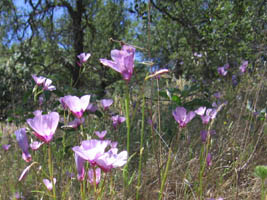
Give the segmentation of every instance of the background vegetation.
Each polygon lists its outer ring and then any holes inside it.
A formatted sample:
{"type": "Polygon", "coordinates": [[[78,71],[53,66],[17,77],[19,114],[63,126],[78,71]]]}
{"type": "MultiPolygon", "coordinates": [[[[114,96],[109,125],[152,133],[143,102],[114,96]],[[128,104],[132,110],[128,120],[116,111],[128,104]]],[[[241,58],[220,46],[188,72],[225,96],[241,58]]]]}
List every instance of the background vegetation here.
{"type": "MultiPolygon", "coordinates": [[[[8,199],[17,191],[21,191],[26,199],[41,199],[41,194],[31,191],[39,191],[42,186],[40,179],[32,172],[22,184],[17,181],[21,171],[28,165],[22,160],[13,132],[20,127],[25,127],[25,122],[40,105],[33,103],[33,94],[34,82],[31,75],[36,74],[50,78],[58,90],[44,93],[46,111],[57,110],[61,111],[58,98],[69,94],[80,96],[87,94],[92,94],[91,102],[98,104],[100,99],[107,98],[115,99],[110,113],[125,115],[123,96],[125,87],[120,74],[100,64],[99,58],[110,58],[111,49],[119,49],[122,44],[127,43],[136,47],[134,75],[130,83],[131,148],[130,155],[134,155],[129,166],[130,174],[134,174],[133,181],[127,194],[123,193],[122,171],[114,172],[115,187],[107,193],[107,200],[113,195],[114,199],[134,199],[139,188],[137,175],[140,147],[140,134],[142,127],[142,95],[145,94],[145,132],[143,156],[142,179],[139,199],[157,199],[159,194],[167,164],[169,148],[172,147],[171,161],[163,193],[164,199],[204,199],[221,197],[225,199],[260,199],[260,179],[256,178],[253,172],[256,165],[266,165],[267,130],[266,126],[267,88],[266,44],[267,38],[267,4],[265,0],[222,1],[206,0],[192,0],[169,1],[151,0],[147,1],[139,0],[126,1],[120,0],[24,0],[1,0],[0,5],[0,94],[1,144],[12,144],[9,151],[0,150],[0,199],[8,199]],[[201,144],[200,132],[203,128],[200,118],[196,118],[181,130],[171,113],[178,106],[182,106],[189,110],[195,110],[200,106],[210,107],[214,101],[226,102],[211,126],[217,133],[212,137],[211,151],[212,155],[212,165],[206,168],[203,177],[203,196],[199,198],[197,190],[199,176],[201,144]],[[146,74],[165,67],[170,71],[164,78],[151,80],[144,83],[146,74]],[[91,56],[81,73],[77,56],[83,52],[90,52],[91,56]],[[226,76],[219,76],[217,68],[228,63],[230,67],[226,76]],[[249,62],[246,73],[240,73],[239,67],[245,59],[249,62]],[[215,92],[220,92],[222,96],[219,100],[214,97],[215,92]],[[141,62],[145,61],[153,62],[153,66],[141,62]]],[[[63,199],[79,199],[79,185],[76,179],[65,176],[66,172],[76,173],[75,164],[71,147],[75,146],[72,136],[80,130],[67,130],[67,149],[62,150],[60,144],[64,130],[59,128],[54,148],[57,153],[53,156],[58,178],[58,195],[63,199]]],[[[122,124],[118,130],[114,130],[106,114],[100,113],[93,115],[87,113],[83,131],[91,135],[95,130],[107,129],[110,138],[119,142],[121,149],[126,149],[126,124],[122,124]]],[[[44,148],[33,155],[41,164],[45,149],[44,148]]]]}

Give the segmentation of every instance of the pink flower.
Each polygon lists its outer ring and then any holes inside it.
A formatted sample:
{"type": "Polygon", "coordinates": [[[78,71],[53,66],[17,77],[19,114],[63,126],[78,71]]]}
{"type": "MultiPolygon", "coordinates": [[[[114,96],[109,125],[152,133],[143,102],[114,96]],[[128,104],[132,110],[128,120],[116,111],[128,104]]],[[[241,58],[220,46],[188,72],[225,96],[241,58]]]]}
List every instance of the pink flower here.
{"type": "Polygon", "coordinates": [[[59,114],[56,112],[51,112],[51,113],[44,115],[40,115],[36,116],[32,119],[28,119],[27,122],[29,125],[34,131],[34,135],[42,141],[46,143],[49,143],[52,139],[58,125],[59,119],[59,114]]]}
{"type": "Polygon", "coordinates": [[[53,183],[54,183],[55,186],[56,182],[56,178],[53,178],[53,182],[52,184],[52,182],[47,179],[43,179],[43,182],[48,190],[51,191],[53,188],[53,183]]]}
{"type": "Polygon", "coordinates": [[[103,106],[104,110],[106,110],[113,104],[113,100],[111,99],[103,99],[100,101],[102,106],[103,106]]]}
{"type": "Polygon", "coordinates": [[[105,136],[107,133],[107,131],[106,130],[99,132],[100,131],[95,131],[95,133],[99,138],[100,139],[102,140],[105,136]]]}
{"type": "Polygon", "coordinates": [[[97,112],[95,111],[99,108],[91,103],[89,103],[86,109],[87,110],[90,112],[97,112]]]}
{"type": "Polygon", "coordinates": [[[206,109],[206,107],[199,107],[196,111],[195,109],[195,113],[201,116],[202,122],[204,124],[208,124],[210,120],[215,118],[217,114],[217,108],[213,108],[213,109],[210,108],[206,109]]]}
{"type": "Polygon", "coordinates": [[[225,64],[225,65],[221,67],[217,67],[219,68],[217,69],[219,74],[223,76],[226,76],[228,72],[227,69],[229,69],[230,65],[229,67],[229,64],[225,64]]]}
{"type": "Polygon", "coordinates": [[[191,111],[188,114],[185,108],[183,107],[178,107],[174,110],[173,110],[172,114],[175,119],[179,124],[180,127],[182,128],[186,126],[188,122],[189,123],[195,116],[195,112],[191,111]]]}
{"type": "Polygon", "coordinates": [[[124,81],[125,79],[128,83],[129,82],[133,73],[134,64],[134,60],[135,48],[131,46],[127,45],[123,45],[122,49],[121,50],[117,50],[117,49],[111,51],[111,56],[112,60],[102,59],[100,59],[100,62],[104,65],[109,67],[122,74],[124,81]]]}
{"type": "Polygon", "coordinates": [[[56,87],[54,85],[50,85],[52,84],[52,80],[51,80],[47,78],[46,79],[43,83],[43,89],[45,90],[52,91],[56,90],[56,87]]]}
{"type": "Polygon", "coordinates": [[[36,75],[32,75],[32,77],[37,85],[39,86],[43,84],[45,82],[46,78],[42,76],[37,77],[36,75]]]}
{"type": "Polygon", "coordinates": [[[241,66],[239,67],[239,71],[240,70],[242,74],[246,72],[246,69],[248,65],[248,61],[243,61],[241,66]]]}
{"type": "Polygon", "coordinates": [[[8,149],[12,146],[9,144],[3,144],[2,146],[3,150],[8,151],[8,149]]]}
{"type": "Polygon", "coordinates": [[[81,67],[83,63],[88,62],[86,61],[90,58],[91,54],[89,53],[82,53],[77,56],[79,60],[79,62],[77,64],[81,67]]]}
{"type": "Polygon", "coordinates": [[[71,149],[79,156],[85,160],[89,161],[93,166],[95,163],[95,159],[100,156],[104,153],[105,149],[110,143],[110,141],[108,140],[100,140],[92,139],[90,140],[82,141],[81,146],[76,146],[71,149]]]}
{"type": "Polygon", "coordinates": [[[68,127],[74,128],[78,128],[77,127],[84,123],[85,119],[83,117],[81,118],[75,118],[73,121],[69,122],[68,127]]]}
{"type": "Polygon", "coordinates": [[[30,145],[30,146],[32,150],[36,150],[40,148],[40,147],[43,143],[44,142],[33,141],[30,145]]]}
{"type": "Polygon", "coordinates": [[[122,116],[116,115],[114,116],[112,116],[111,119],[113,121],[113,125],[115,129],[116,129],[118,125],[119,125],[126,120],[126,118],[122,116]]]}
{"type": "MultiPolygon", "coordinates": [[[[89,169],[88,172],[88,179],[89,183],[93,185],[94,183],[94,171],[93,169],[89,169]]],[[[96,185],[98,185],[101,179],[101,169],[99,168],[98,167],[95,171],[96,176],[95,181],[96,179],[96,185]]]]}
{"type": "Polygon", "coordinates": [[[20,148],[22,149],[22,157],[26,162],[30,162],[32,159],[32,158],[28,150],[29,147],[28,142],[28,141],[26,133],[26,129],[24,128],[20,128],[22,129],[19,129],[15,131],[16,139],[20,148]]]}
{"type": "Polygon", "coordinates": [[[80,181],[84,180],[85,173],[84,166],[85,160],[79,156],[77,155],[79,154],[75,153],[75,160],[77,171],[77,179],[80,181]]]}
{"type": "Polygon", "coordinates": [[[118,150],[117,148],[111,148],[110,150],[97,158],[96,159],[95,161],[98,166],[105,172],[108,172],[114,168],[121,167],[127,163],[128,155],[127,151],[122,151],[121,153],[117,154],[118,150]]]}
{"type": "Polygon", "coordinates": [[[76,96],[72,96],[68,95],[68,96],[63,97],[63,99],[61,99],[61,103],[62,101],[69,109],[73,114],[75,116],[78,118],[81,118],[84,112],[87,108],[90,101],[90,95],[85,95],[80,98],[76,96]]]}

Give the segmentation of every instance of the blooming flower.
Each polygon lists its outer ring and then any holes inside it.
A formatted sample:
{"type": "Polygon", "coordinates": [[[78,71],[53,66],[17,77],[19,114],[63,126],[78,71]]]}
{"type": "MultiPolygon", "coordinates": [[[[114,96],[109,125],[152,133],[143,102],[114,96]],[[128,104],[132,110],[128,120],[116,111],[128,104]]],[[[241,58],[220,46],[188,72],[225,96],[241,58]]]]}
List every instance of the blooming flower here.
{"type": "Polygon", "coordinates": [[[172,114],[175,119],[181,128],[185,127],[187,123],[189,123],[195,116],[195,112],[191,111],[188,114],[185,108],[183,107],[178,107],[174,110],[173,110],[172,114]]]}
{"type": "Polygon", "coordinates": [[[84,168],[84,164],[85,160],[79,156],[77,155],[79,154],[75,153],[75,160],[77,171],[77,179],[80,181],[84,180],[85,172],[84,168]]]}
{"type": "Polygon", "coordinates": [[[8,149],[12,146],[9,144],[3,144],[2,146],[3,150],[8,151],[8,149]]]}
{"type": "Polygon", "coordinates": [[[36,150],[40,148],[40,147],[43,143],[44,142],[33,141],[30,145],[30,146],[32,150],[36,150]]]}
{"type": "Polygon", "coordinates": [[[124,165],[127,163],[128,155],[127,151],[122,151],[121,153],[117,154],[118,150],[117,148],[111,148],[110,150],[97,158],[96,159],[95,161],[98,166],[105,172],[109,172],[111,169],[123,166],[124,165]]]}
{"type": "Polygon", "coordinates": [[[246,69],[248,65],[248,61],[243,61],[240,67],[239,68],[239,69],[242,74],[246,72],[246,69]]]}
{"type": "Polygon", "coordinates": [[[100,156],[104,153],[105,149],[110,143],[110,141],[108,140],[100,140],[92,139],[90,140],[82,141],[81,146],[76,146],[71,149],[79,156],[85,160],[89,161],[93,166],[95,163],[95,159],[100,156]]]}
{"type": "Polygon", "coordinates": [[[81,67],[82,64],[86,62],[88,62],[86,61],[90,58],[91,54],[89,53],[82,53],[77,56],[79,60],[79,62],[77,64],[81,67]]]}
{"type": "Polygon", "coordinates": [[[99,138],[100,139],[102,140],[105,136],[107,133],[107,131],[106,130],[99,132],[100,131],[95,131],[95,133],[99,138]]]}
{"type": "Polygon", "coordinates": [[[126,120],[126,118],[122,116],[116,115],[114,116],[112,116],[111,119],[113,121],[113,125],[116,130],[117,126],[126,120]]]}
{"type": "MultiPolygon", "coordinates": [[[[88,179],[89,183],[93,185],[94,183],[94,171],[93,169],[89,169],[88,172],[88,179]]],[[[95,181],[96,179],[96,185],[98,185],[100,181],[101,177],[101,169],[99,168],[98,167],[95,171],[96,176],[95,181]]]]}
{"type": "Polygon", "coordinates": [[[84,112],[87,108],[90,101],[90,95],[85,95],[80,98],[76,96],[73,96],[69,95],[64,97],[61,99],[61,103],[62,101],[69,109],[73,114],[75,117],[80,118],[81,118],[84,112]]]}
{"type": "Polygon", "coordinates": [[[56,90],[56,87],[54,85],[50,85],[52,84],[52,80],[51,80],[47,78],[46,79],[43,83],[43,89],[46,90],[51,91],[56,90]]]}
{"type": "Polygon", "coordinates": [[[200,52],[199,55],[196,51],[194,54],[195,57],[200,57],[198,58],[202,57],[202,54],[200,52]]]}
{"type": "Polygon", "coordinates": [[[56,178],[53,178],[53,182],[52,184],[52,182],[47,179],[43,179],[43,182],[48,190],[51,191],[53,188],[53,183],[54,183],[55,186],[56,182],[56,178]]]}
{"type": "Polygon", "coordinates": [[[16,139],[20,148],[22,149],[22,157],[26,162],[30,162],[32,159],[32,158],[28,150],[29,147],[28,142],[28,141],[26,133],[26,129],[24,128],[20,128],[22,129],[19,129],[15,131],[16,139]]]}
{"type": "Polygon", "coordinates": [[[89,103],[86,109],[87,110],[90,112],[97,112],[95,111],[99,108],[98,107],[91,103],[89,103]]]}
{"type": "Polygon", "coordinates": [[[229,64],[225,64],[225,65],[221,67],[217,67],[219,68],[217,69],[219,74],[223,76],[226,76],[228,72],[227,69],[229,69],[229,64]]]}
{"type": "Polygon", "coordinates": [[[46,78],[42,76],[39,76],[39,77],[33,74],[32,77],[37,85],[40,86],[41,85],[45,82],[46,78]]]}
{"type": "Polygon", "coordinates": [[[68,127],[74,128],[78,128],[77,127],[84,123],[85,119],[83,117],[81,118],[75,118],[73,121],[69,122],[68,127]]]}
{"type": "Polygon", "coordinates": [[[34,132],[34,135],[42,141],[46,143],[49,143],[52,139],[58,125],[59,119],[59,114],[56,112],[51,112],[51,113],[44,115],[40,115],[36,116],[32,119],[27,119],[27,122],[34,132]]]}
{"type": "Polygon", "coordinates": [[[102,106],[103,106],[104,110],[106,110],[113,104],[113,100],[111,99],[103,99],[100,101],[102,106]]]}
{"type": "Polygon", "coordinates": [[[112,60],[102,59],[100,59],[100,62],[104,65],[109,67],[122,74],[124,81],[125,79],[128,83],[129,82],[133,73],[134,64],[134,60],[135,48],[131,46],[127,45],[123,45],[122,49],[121,50],[117,50],[117,49],[111,51],[111,56],[112,60]]]}
{"type": "Polygon", "coordinates": [[[217,108],[212,109],[212,108],[205,109],[207,108],[205,107],[200,107],[196,110],[195,111],[196,114],[201,116],[202,122],[204,124],[208,124],[210,120],[215,118],[217,114],[217,108]]]}

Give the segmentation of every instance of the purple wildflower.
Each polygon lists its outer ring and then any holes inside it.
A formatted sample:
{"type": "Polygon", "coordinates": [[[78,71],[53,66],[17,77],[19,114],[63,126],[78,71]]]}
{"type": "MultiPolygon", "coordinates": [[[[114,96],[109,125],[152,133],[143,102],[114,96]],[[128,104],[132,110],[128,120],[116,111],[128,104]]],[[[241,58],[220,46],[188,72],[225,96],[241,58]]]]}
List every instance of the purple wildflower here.
{"type": "Polygon", "coordinates": [[[122,49],[121,50],[117,50],[117,49],[111,51],[111,56],[112,60],[102,59],[100,59],[100,62],[104,65],[109,67],[122,74],[124,81],[125,79],[128,83],[129,82],[133,73],[134,64],[134,60],[135,48],[134,48],[131,46],[127,45],[123,45],[122,49]]]}
{"type": "Polygon", "coordinates": [[[113,127],[116,129],[118,125],[119,125],[126,120],[126,118],[122,116],[116,115],[114,116],[112,116],[111,119],[113,122],[113,127]]]}
{"type": "Polygon", "coordinates": [[[28,119],[27,122],[34,132],[34,135],[42,141],[46,143],[49,143],[52,139],[58,125],[59,119],[59,114],[56,112],[51,112],[51,113],[44,115],[40,115],[36,116],[32,119],[28,119]]]}
{"type": "Polygon", "coordinates": [[[37,85],[39,86],[43,84],[45,82],[46,78],[42,76],[37,77],[37,76],[33,74],[32,77],[37,85]]]}
{"type": "Polygon", "coordinates": [[[43,182],[48,190],[51,191],[53,188],[53,184],[54,183],[55,186],[56,182],[56,178],[53,178],[53,182],[53,183],[51,181],[47,179],[43,179],[43,182]]]}
{"type": "Polygon", "coordinates": [[[239,68],[239,69],[242,74],[246,72],[246,69],[248,65],[248,61],[243,61],[240,67],[239,68]]]}
{"type": "Polygon", "coordinates": [[[195,117],[195,112],[191,111],[188,114],[185,108],[183,107],[178,107],[174,110],[173,110],[172,114],[175,119],[181,128],[185,127],[187,124],[188,123],[195,117]]]}
{"type": "Polygon", "coordinates": [[[95,133],[99,138],[99,139],[103,140],[103,139],[107,133],[107,131],[105,130],[103,131],[99,132],[101,131],[95,131],[95,133]]]}
{"type": "Polygon", "coordinates": [[[100,101],[102,106],[103,106],[104,110],[106,110],[113,104],[113,100],[111,99],[103,99],[100,101]]]}
{"type": "Polygon", "coordinates": [[[88,62],[86,61],[90,58],[91,54],[89,53],[82,53],[77,56],[79,60],[80,61],[76,63],[81,67],[83,63],[88,62]]]}
{"type": "Polygon", "coordinates": [[[28,141],[26,133],[26,129],[24,128],[20,128],[22,129],[19,129],[15,131],[16,139],[20,148],[22,149],[22,157],[26,162],[30,162],[32,159],[32,158],[28,150],[29,147],[28,142],[28,141]]]}
{"type": "Polygon", "coordinates": [[[32,150],[36,150],[40,148],[40,147],[43,143],[44,142],[33,141],[30,145],[30,146],[32,150]]]}
{"type": "Polygon", "coordinates": [[[85,95],[80,98],[76,96],[72,96],[68,95],[68,96],[63,97],[60,101],[65,104],[73,114],[75,116],[78,118],[81,118],[84,112],[87,108],[90,101],[90,95],[85,95]]]}
{"type": "Polygon", "coordinates": [[[8,151],[8,149],[12,146],[9,144],[3,144],[2,146],[3,150],[8,151]]]}
{"type": "Polygon", "coordinates": [[[120,167],[126,164],[127,163],[128,155],[127,151],[123,151],[118,154],[117,155],[118,149],[116,148],[111,148],[109,151],[103,154],[96,159],[96,163],[104,172],[108,172],[114,168],[120,167]]]}
{"type": "Polygon", "coordinates": [[[108,140],[100,140],[92,139],[90,140],[82,141],[81,146],[76,146],[71,149],[79,156],[85,160],[89,161],[93,166],[95,163],[96,158],[100,156],[104,153],[105,149],[110,143],[110,141],[108,140]]]}

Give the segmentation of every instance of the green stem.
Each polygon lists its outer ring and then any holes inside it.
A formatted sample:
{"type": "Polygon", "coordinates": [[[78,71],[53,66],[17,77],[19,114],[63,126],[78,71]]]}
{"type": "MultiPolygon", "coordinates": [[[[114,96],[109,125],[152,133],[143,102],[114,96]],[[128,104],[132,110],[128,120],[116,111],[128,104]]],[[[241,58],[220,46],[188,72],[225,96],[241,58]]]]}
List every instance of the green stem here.
{"type": "Polygon", "coordinates": [[[260,179],[262,180],[261,183],[261,200],[265,200],[265,194],[264,185],[265,179],[260,179]]]}
{"type": "Polygon", "coordinates": [[[53,178],[53,165],[51,155],[51,146],[52,145],[48,144],[48,162],[49,170],[50,180],[52,184],[53,188],[53,199],[56,200],[56,195],[55,184],[53,178]]]}
{"type": "Polygon", "coordinates": [[[171,155],[172,151],[170,147],[169,150],[167,163],[163,176],[160,189],[159,196],[159,200],[161,200],[163,196],[163,192],[167,177],[169,168],[170,167],[171,159],[171,155]]]}
{"type": "MultiPolygon", "coordinates": [[[[129,110],[130,100],[129,87],[127,83],[126,88],[125,106],[126,123],[127,129],[127,150],[129,156],[130,154],[130,123],[129,110]]],[[[128,161],[125,167],[125,169],[123,173],[124,185],[124,193],[126,199],[126,193],[128,185],[128,161]]]]}
{"type": "Polygon", "coordinates": [[[144,129],[145,113],[144,115],[145,107],[145,97],[143,92],[142,107],[142,119],[141,130],[140,147],[140,154],[138,170],[138,181],[137,185],[136,200],[140,199],[139,198],[139,192],[141,188],[141,177],[142,161],[142,157],[144,148],[143,147],[144,129]]]}

